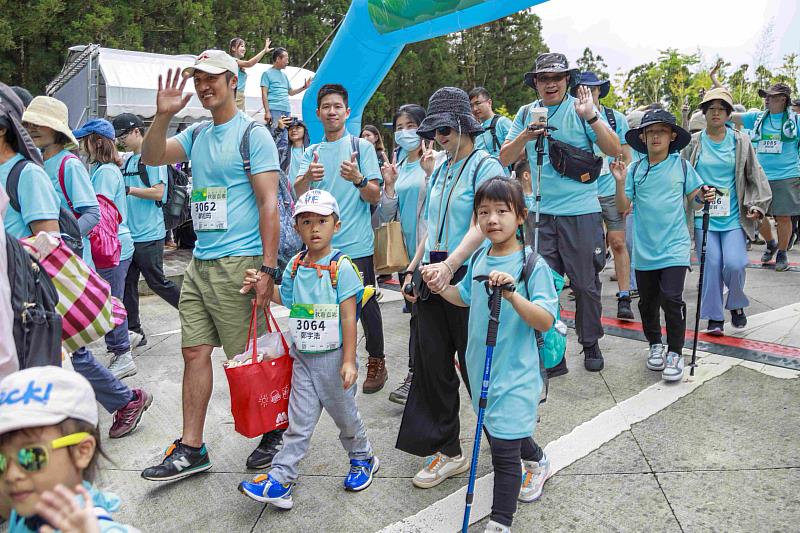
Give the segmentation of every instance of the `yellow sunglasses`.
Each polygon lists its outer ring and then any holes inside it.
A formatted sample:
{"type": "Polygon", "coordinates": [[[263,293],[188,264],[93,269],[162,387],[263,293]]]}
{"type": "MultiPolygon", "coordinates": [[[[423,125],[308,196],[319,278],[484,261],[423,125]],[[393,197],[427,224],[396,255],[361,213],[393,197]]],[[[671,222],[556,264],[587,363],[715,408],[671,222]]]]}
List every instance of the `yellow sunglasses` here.
{"type": "MultiPolygon", "coordinates": [[[[27,472],[37,472],[45,468],[49,461],[48,446],[43,445],[31,445],[20,448],[17,453],[16,458],[16,462],[21,468],[27,472]]],[[[91,435],[86,432],[79,432],[63,436],[54,440],[49,443],[49,448],[53,450],[69,447],[79,444],[91,435]]],[[[4,475],[8,469],[11,459],[4,454],[0,454],[0,476],[4,475]]]]}

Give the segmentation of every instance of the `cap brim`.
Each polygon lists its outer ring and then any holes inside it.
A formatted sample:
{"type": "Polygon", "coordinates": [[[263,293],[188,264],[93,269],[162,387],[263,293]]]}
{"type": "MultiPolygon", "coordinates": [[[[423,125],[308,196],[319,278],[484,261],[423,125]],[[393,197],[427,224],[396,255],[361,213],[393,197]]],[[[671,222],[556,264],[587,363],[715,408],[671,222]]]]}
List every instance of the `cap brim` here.
{"type": "Polygon", "coordinates": [[[182,72],[182,77],[186,78],[190,78],[194,75],[195,71],[199,71],[214,75],[218,75],[228,71],[227,69],[220,67],[216,67],[208,65],[203,65],[201,64],[190,67],[185,68],[182,72]]]}
{"type": "Polygon", "coordinates": [[[295,218],[301,214],[306,213],[312,213],[317,214],[323,216],[327,216],[332,214],[336,214],[334,209],[321,206],[301,206],[294,211],[293,218],[295,218]]]}
{"type": "Polygon", "coordinates": [[[34,414],[37,416],[13,416],[16,414],[12,411],[0,416],[0,435],[19,430],[36,427],[50,426],[59,424],[68,418],[60,413],[33,413],[27,412],[26,415],[30,415],[34,414]]]}

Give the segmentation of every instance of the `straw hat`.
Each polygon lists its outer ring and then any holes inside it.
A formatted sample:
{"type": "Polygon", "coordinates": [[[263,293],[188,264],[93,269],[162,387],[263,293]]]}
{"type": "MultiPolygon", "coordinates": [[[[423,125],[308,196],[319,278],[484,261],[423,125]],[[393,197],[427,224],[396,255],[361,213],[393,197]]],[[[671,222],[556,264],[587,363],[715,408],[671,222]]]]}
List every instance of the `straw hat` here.
{"type": "MultiPolygon", "coordinates": [[[[31,102],[25,111],[21,121],[50,128],[65,135],[70,141],[71,145],[77,146],[78,142],[70,129],[68,121],[68,109],[64,103],[54,98],[45,96],[37,96],[31,102]]],[[[70,148],[69,144],[66,148],[70,148]]]]}

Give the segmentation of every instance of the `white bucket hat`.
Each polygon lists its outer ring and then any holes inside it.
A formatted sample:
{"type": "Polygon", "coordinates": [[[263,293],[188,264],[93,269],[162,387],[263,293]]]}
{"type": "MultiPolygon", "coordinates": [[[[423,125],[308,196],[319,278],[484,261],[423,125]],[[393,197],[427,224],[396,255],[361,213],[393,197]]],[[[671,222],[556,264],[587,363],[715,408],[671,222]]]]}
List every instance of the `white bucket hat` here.
{"type": "MultiPolygon", "coordinates": [[[[68,122],[68,108],[64,103],[54,98],[45,96],[37,96],[31,102],[23,114],[22,119],[23,123],[29,123],[50,128],[65,135],[75,147],[79,143],[74,136],[68,122]]],[[[72,148],[69,145],[65,148],[72,148]]]]}

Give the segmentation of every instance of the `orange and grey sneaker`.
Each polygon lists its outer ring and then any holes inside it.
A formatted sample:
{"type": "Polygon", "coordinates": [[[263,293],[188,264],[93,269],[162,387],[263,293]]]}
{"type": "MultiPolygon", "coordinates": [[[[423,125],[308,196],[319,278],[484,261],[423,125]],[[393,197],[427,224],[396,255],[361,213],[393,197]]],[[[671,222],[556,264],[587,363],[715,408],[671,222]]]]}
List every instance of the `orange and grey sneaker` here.
{"type": "Polygon", "coordinates": [[[167,449],[161,463],[145,469],[141,475],[144,479],[155,481],[168,481],[181,479],[210,469],[212,465],[204,443],[199,449],[182,444],[181,439],[176,439],[167,449]]]}
{"type": "Polygon", "coordinates": [[[450,457],[438,451],[437,453],[427,458],[424,466],[415,476],[412,480],[412,483],[419,488],[431,488],[439,484],[448,478],[466,471],[469,469],[469,460],[461,454],[455,457],[450,457]]]}

